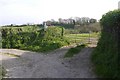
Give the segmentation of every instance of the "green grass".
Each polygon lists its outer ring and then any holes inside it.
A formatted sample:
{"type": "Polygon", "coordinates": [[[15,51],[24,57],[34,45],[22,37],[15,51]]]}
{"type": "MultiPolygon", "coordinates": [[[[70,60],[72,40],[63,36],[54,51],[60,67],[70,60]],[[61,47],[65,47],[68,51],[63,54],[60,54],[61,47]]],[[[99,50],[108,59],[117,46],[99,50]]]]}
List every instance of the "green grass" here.
{"type": "Polygon", "coordinates": [[[6,72],[6,71],[0,64],[0,80],[5,76],[6,72]]]}
{"type": "Polygon", "coordinates": [[[2,53],[2,55],[7,55],[13,57],[21,57],[19,55],[7,53],[2,53]]]}
{"type": "Polygon", "coordinates": [[[92,38],[97,38],[97,40],[100,36],[100,33],[89,33],[91,34],[87,33],[83,33],[81,34],[65,34],[64,37],[65,37],[69,40],[71,44],[74,43],[87,43],[87,42],[90,36],[91,39],[92,38]]]}
{"type": "Polygon", "coordinates": [[[70,48],[68,51],[64,56],[65,58],[70,57],[72,57],[80,52],[81,50],[82,49],[87,45],[83,44],[81,45],[79,45],[73,48],[70,48]]]}
{"type": "MultiPolygon", "coordinates": [[[[67,34],[66,37],[77,37],[75,36],[80,37],[89,37],[89,33],[84,33],[80,34],[67,34]]],[[[97,36],[101,33],[90,33],[90,36],[93,37],[99,37],[97,36]]]]}

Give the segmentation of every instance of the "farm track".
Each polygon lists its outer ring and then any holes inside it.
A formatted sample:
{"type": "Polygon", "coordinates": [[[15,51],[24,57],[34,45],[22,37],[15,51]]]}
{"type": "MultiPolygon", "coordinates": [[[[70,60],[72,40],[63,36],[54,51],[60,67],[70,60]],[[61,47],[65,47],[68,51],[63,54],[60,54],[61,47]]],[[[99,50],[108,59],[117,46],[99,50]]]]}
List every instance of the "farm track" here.
{"type": "Polygon", "coordinates": [[[11,78],[96,78],[96,76],[93,72],[93,66],[90,59],[91,53],[93,51],[94,47],[90,46],[83,49],[82,50],[80,53],[71,58],[66,58],[68,59],[63,58],[64,54],[67,52],[70,47],[64,47],[56,50],[52,52],[49,52],[49,54],[45,54],[39,53],[28,51],[13,49],[2,49],[0,50],[3,54],[0,53],[0,57],[3,57],[0,60],[1,63],[2,61],[2,65],[7,69],[7,72],[6,77],[11,78]],[[8,53],[13,54],[21,56],[19,57],[17,57],[8,55],[4,55],[4,53],[8,53]]]}

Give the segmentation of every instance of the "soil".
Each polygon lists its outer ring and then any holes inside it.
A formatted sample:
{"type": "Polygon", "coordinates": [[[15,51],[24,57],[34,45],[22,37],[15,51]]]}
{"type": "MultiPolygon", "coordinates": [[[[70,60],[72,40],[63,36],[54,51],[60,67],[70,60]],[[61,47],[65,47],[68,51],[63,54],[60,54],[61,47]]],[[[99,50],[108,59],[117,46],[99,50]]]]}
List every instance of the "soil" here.
{"type": "Polygon", "coordinates": [[[78,54],[71,58],[64,58],[65,53],[67,52],[70,47],[64,47],[48,53],[48,54],[34,52],[22,50],[14,49],[0,49],[0,57],[3,57],[1,58],[0,59],[0,64],[2,61],[2,65],[7,71],[7,73],[5,77],[10,78],[96,78],[96,76],[93,71],[93,66],[90,58],[91,56],[92,51],[93,51],[95,46],[90,45],[90,46],[83,49],[78,54]],[[6,55],[3,53],[7,53],[17,55],[21,57],[6,55]]]}

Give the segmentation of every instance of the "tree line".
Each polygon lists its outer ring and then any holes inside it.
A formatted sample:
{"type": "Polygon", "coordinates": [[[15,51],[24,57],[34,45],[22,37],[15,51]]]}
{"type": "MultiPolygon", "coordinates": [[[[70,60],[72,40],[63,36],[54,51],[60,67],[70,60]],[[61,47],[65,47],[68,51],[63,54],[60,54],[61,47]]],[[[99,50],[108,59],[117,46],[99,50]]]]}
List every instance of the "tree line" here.
{"type": "Polygon", "coordinates": [[[72,18],[65,19],[59,18],[58,21],[56,21],[53,19],[45,21],[42,22],[44,23],[38,24],[33,24],[29,23],[20,25],[13,24],[2,26],[3,27],[18,27],[31,26],[37,26],[41,27],[45,26],[43,25],[46,21],[47,26],[62,26],[66,28],[74,28],[74,25],[82,25],[80,26],[88,25],[92,23],[96,23],[97,21],[97,19],[86,17],[70,17],[72,18]]]}

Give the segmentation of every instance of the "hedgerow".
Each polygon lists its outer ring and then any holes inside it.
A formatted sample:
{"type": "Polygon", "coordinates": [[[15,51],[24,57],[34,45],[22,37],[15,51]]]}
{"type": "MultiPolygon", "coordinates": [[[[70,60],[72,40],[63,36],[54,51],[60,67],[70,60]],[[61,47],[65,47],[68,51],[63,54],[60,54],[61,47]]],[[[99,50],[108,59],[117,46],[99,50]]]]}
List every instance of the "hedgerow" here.
{"type": "Polygon", "coordinates": [[[43,29],[36,31],[30,31],[24,32],[22,29],[18,31],[14,31],[14,29],[6,28],[1,30],[2,34],[2,48],[13,48],[22,49],[36,51],[48,51],[56,49],[61,47],[65,45],[68,45],[69,43],[63,36],[64,29],[60,27],[50,27],[45,30],[43,29]]]}
{"type": "Polygon", "coordinates": [[[113,10],[115,11],[111,11],[102,16],[102,20],[101,18],[100,23],[102,27],[101,38],[100,38],[96,48],[93,53],[92,58],[92,60],[95,66],[95,71],[98,75],[99,77],[110,78],[120,78],[120,51],[119,52],[120,46],[120,10],[113,10]]]}

